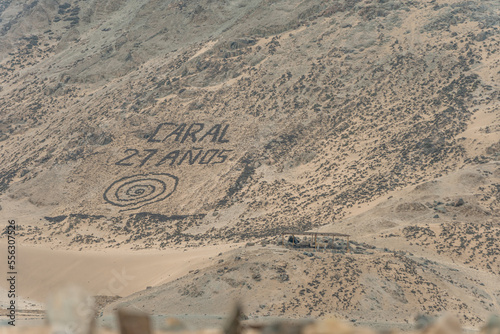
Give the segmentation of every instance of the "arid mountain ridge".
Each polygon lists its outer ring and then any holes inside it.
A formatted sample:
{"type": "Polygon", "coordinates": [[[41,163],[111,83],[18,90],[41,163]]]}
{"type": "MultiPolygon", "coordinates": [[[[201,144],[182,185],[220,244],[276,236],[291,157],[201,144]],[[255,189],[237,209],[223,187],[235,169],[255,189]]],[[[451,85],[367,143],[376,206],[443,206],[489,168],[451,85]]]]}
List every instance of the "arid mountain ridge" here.
{"type": "MultiPolygon", "coordinates": [[[[336,316],[360,323],[393,323],[404,328],[419,312],[433,316],[448,312],[458,317],[463,325],[476,327],[500,309],[499,268],[500,164],[499,78],[500,4],[497,0],[472,1],[450,0],[414,1],[377,0],[301,1],[223,1],[95,0],[79,1],[1,1],[0,7],[0,216],[3,224],[14,218],[18,225],[17,242],[30,247],[24,264],[37,269],[51,261],[58,262],[44,279],[43,290],[69,277],[99,292],[123,265],[134,278],[132,286],[100,296],[104,301],[121,297],[103,310],[105,315],[124,304],[159,316],[176,314],[200,321],[201,326],[224,318],[231,298],[241,298],[249,321],[273,317],[303,318],[336,316]],[[337,249],[320,252],[276,246],[278,233],[291,230],[350,233],[351,253],[337,249]],[[72,266],[60,271],[63,262],[72,266]]],[[[42,299],[46,291],[34,291],[26,274],[22,297],[42,299]]]]}
{"type": "Polygon", "coordinates": [[[171,232],[184,241],[198,236],[187,232],[190,226],[201,226],[199,234],[217,234],[234,241],[269,236],[286,229],[306,230],[348,217],[354,209],[398,189],[428,181],[466,166],[498,159],[498,45],[499,5],[494,1],[437,1],[432,3],[412,1],[244,1],[236,2],[188,1],[70,1],[4,2],[1,10],[0,63],[2,67],[0,101],[2,108],[1,177],[2,207],[8,208],[10,203],[20,203],[41,213],[42,222],[106,224],[112,229],[120,229],[132,221],[159,223],[170,222],[171,232]],[[133,202],[150,191],[160,191],[139,202],[133,202]]]}

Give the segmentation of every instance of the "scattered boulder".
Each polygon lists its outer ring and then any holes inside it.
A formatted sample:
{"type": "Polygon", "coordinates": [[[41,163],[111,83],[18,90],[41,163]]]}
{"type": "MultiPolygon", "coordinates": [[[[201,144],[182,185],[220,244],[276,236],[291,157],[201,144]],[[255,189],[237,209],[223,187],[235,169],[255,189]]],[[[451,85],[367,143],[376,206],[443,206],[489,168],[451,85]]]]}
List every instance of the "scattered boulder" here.
{"type": "Polygon", "coordinates": [[[459,207],[465,204],[464,200],[461,198],[459,198],[459,199],[451,204],[454,207],[459,207]]]}

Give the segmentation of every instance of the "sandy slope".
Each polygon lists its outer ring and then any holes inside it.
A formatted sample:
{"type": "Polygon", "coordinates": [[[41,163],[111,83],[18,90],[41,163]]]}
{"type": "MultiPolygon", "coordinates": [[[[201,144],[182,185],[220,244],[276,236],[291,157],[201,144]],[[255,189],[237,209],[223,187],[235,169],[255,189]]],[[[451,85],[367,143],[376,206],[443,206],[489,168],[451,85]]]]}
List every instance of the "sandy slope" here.
{"type": "Polygon", "coordinates": [[[375,1],[341,0],[333,2],[321,0],[259,1],[68,0],[66,5],[52,0],[1,2],[0,8],[0,229],[12,218],[19,223],[19,293],[24,299],[43,302],[50,290],[68,282],[78,283],[94,294],[130,296],[108,307],[108,313],[121,302],[155,313],[209,315],[221,316],[227,308],[228,297],[244,296],[248,314],[280,317],[323,316],[335,313],[354,320],[408,322],[415,313],[455,312],[465,324],[475,326],[483,321],[487,312],[499,310],[498,251],[500,124],[499,85],[500,5],[497,0],[375,1]],[[225,252],[242,241],[272,241],[276,234],[288,229],[349,232],[361,250],[354,255],[331,254],[315,256],[258,247],[225,252]],[[229,153],[208,163],[181,157],[199,150],[229,153]],[[196,121],[212,134],[204,140],[186,134],[196,121]],[[142,177],[132,188],[127,180],[119,192],[113,185],[131,177],[142,177]],[[151,201],[134,201],[149,191],[163,188],[151,201]],[[166,136],[177,127],[184,135],[166,136]],[[221,126],[229,126],[224,138],[221,126]]]}
{"type": "MultiPolygon", "coordinates": [[[[343,1],[333,4],[323,0],[282,2],[240,1],[234,3],[145,1],[141,4],[118,1],[73,1],[60,5],[48,0],[29,6],[6,6],[1,23],[3,28],[1,57],[0,102],[2,106],[1,141],[0,205],[8,211],[19,203],[30,203],[40,209],[40,217],[66,217],[64,223],[78,230],[82,215],[96,223],[123,229],[122,222],[135,219],[134,214],[205,215],[196,221],[171,220],[173,226],[157,237],[170,245],[188,238],[194,244],[210,243],[215,238],[223,242],[248,239],[250,235],[268,236],[269,230],[296,226],[305,229],[347,216],[358,206],[394,191],[435,177],[473,162],[495,160],[499,128],[498,105],[498,23],[499,7],[497,1],[440,0],[435,3],[388,1],[343,1]],[[179,178],[178,188],[168,198],[125,210],[104,196],[112,183],[125,177],[167,172],[179,178]],[[229,125],[225,140],[174,140],[150,141],[159,125],[166,122],[185,124],[184,131],[195,122],[203,123],[206,131],[216,124],[229,125]],[[182,151],[182,155],[197,149],[227,150],[228,160],[214,159],[211,164],[161,161],[169,152],[182,151]]],[[[159,247],[161,242],[147,242],[139,226],[134,226],[135,247],[159,247]]],[[[175,128],[170,125],[157,134],[160,140],[175,128]]],[[[63,247],[73,239],[58,235],[63,247]]],[[[151,190],[151,176],[141,184],[151,190]]]]}
{"type": "Polygon", "coordinates": [[[500,248],[497,241],[500,235],[497,186],[500,180],[500,163],[492,162],[462,169],[432,181],[409,187],[394,193],[387,199],[358,210],[358,214],[341,221],[321,227],[318,231],[350,233],[353,254],[333,254],[329,251],[311,254],[309,249],[286,249],[269,244],[264,248],[259,244],[248,249],[239,249],[223,254],[214,265],[187,275],[176,281],[137,293],[115,302],[106,309],[108,313],[121,306],[134,306],[154,314],[199,315],[198,322],[203,323],[203,318],[209,316],[223,318],[229,308],[222,300],[241,300],[249,317],[253,319],[279,316],[297,318],[305,315],[313,317],[339,316],[358,322],[390,322],[402,324],[411,323],[418,313],[437,315],[446,312],[458,317],[463,324],[474,327],[483,324],[488,314],[500,311],[500,290],[498,286],[500,274],[500,248]]]}
{"type": "Polygon", "coordinates": [[[418,314],[440,315],[446,312],[458,317],[462,323],[468,326],[478,326],[486,320],[487,315],[500,310],[492,301],[496,298],[494,276],[486,277],[481,273],[470,270],[457,270],[460,266],[436,262],[430,262],[424,258],[376,250],[369,254],[335,254],[319,252],[310,258],[301,251],[257,247],[233,251],[222,256],[219,263],[170,283],[131,295],[110,305],[106,312],[110,314],[118,307],[129,307],[138,308],[152,314],[171,316],[189,314],[200,319],[219,316],[221,324],[231,309],[230,304],[240,300],[247,316],[254,320],[276,317],[300,318],[305,317],[320,318],[339,317],[356,322],[383,323],[387,322],[405,324],[412,323],[418,314]]]}
{"type": "Polygon", "coordinates": [[[372,202],[354,209],[354,215],[342,220],[322,226],[318,231],[326,231],[350,233],[359,240],[367,241],[383,232],[390,233],[392,230],[415,224],[421,226],[427,224],[435,224],[456,222],[479,224],[487,222],[498,223],[498,218],[500,214],[499,205],[500,201],[497,186],[500,181],[500,162],[494,161],[489,163],[467,166],[443,176],[414,186],[410,186],[390,193],[372,202]],[[460,199],[464,202],[462,206],[452,206],[460,199]]]}

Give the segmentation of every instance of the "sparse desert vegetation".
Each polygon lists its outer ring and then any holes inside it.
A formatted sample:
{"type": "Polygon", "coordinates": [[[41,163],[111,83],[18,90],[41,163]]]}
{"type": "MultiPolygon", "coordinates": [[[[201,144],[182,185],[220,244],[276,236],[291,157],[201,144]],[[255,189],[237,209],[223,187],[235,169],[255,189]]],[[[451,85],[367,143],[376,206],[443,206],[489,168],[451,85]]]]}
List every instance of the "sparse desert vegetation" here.
{"type": "Polygon", "coordinates": [[[79,0],[0,1],[0,228],[13,218],[18,222],[17,240],[26,249],[25,276],[22,305],[26,310],[41,309],[49,289],[70,278],[98,295],[103,318],[122,305],[131,305],[154,315],[187,314],[217,323],[229,313],[227,300],[241,298],[248,321],[269,318],[326,318],[334,316],[368,326],[386,323],[405,328],[418,313],[436,316],[450,312],[467,328],[484,327],[490,313],[500,313],[499,265],[500,209],[500,92],[500,4],[495,0],[468,1],[458,0],[409,1],[381,0],[289,1],[79,0]],[[351,234],[353,242],[350,254],[291,249],[276,245],[277,237],[285,231],[319,231],[351,234]],[[98,293],[126,266],[134,278],[116,293],[98,293]],[[71,274],[61,264],[84,263],[90,270],[74,264],[71,274]],[[44,279],[39,289],[29,287],[44,279]]]}

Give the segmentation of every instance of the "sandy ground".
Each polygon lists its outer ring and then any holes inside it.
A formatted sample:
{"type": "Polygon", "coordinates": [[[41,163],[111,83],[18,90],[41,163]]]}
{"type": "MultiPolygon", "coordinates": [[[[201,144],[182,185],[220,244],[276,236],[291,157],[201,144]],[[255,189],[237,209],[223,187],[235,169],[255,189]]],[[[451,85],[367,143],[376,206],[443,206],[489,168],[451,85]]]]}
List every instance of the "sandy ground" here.
{"type": "MultiPolygon", "coordinates": [[[[74,283],[84,288],[93,295],[125,296],[138,291],[174,280],[186,274],[191,270],[201,268],[210,263],[209,259],[217,254],[239,246],[233,245],[181,250],[147,251],[142,252],[113,250],[114,251],[89,251],[85,252],[53,250],[46,248],[22,245],[18,245],[17,292],[20,297],[38,306],[40,302],[44,302],[51,291],[66,284],[74,283]]],[[[2,292],[0,301],[3,308],[7,300],[6,294],[2,292]]],[[[2,253],[6,253],[6,242],[2,239],[0,246],[2,253]]],[[[3,290],[7,288],[7,282],[2,280],[0,286],[3,290]]],[[[4,260],[2,262],[2,272],[6,272],[4,260]]]]}

